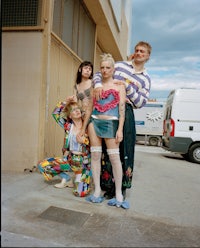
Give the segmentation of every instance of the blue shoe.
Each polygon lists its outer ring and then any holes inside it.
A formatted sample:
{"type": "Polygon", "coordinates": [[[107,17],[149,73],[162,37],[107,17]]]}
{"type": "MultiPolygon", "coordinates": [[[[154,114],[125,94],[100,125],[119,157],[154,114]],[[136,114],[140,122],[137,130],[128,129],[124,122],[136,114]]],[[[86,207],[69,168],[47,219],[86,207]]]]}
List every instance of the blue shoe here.
{"type": "Polygon", "coordinates": [[[115,199],[117,198],[111,198],[113,199],[109,200],[107,204],[110,206],[115,206],[119,208],[120,207],[124,208],[125,209],[129,209],[130,207],[128,202],[126,201],[120,202],[115,199]]]}
{"type": "Polygon", "coordinates": [[[110,206],[115,206],[117,201],[116,198],[113,198],[109,200],[107,204],[110,206]]]}
{"type": "Polygon", "coordinates": [[[95,195],[91,195],[87,197],[86,196],[86,200],[93,203],[99,203],[103,202],[104,198],[104,197],[101,196],[97,197],[93,196],[95,195]]]}
{"type": "Polygon", "coordinates": [[[117,201],[116,202],[116,207],[119,207],[117,208],[122,207],[124,209],[129,209],[130,207],[129,203],[126,201],[121,202],[117,201]]]}

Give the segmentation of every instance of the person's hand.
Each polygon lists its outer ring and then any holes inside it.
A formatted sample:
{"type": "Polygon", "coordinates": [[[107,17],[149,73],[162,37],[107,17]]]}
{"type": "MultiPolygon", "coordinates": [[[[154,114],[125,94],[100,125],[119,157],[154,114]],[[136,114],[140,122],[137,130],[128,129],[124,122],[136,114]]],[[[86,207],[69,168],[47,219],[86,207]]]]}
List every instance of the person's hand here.
{"type": "Polygon", "coordinates": [[[128,56],[128,61],[130,61],[134,59],[134,54],[132,54],[128,56]]]}
{"type": "Polygon", "coordinates": [[[99,88],[95,88],[93,91],[93,96],[97,101],[101,99],[101,98],[103,87],[97,87],[99,88]]]}
{"type": "Polygon", "coordinates": [[[69,152],[70,151],[64,150],[63,151],[63,156],[68,156],[69,152]]]}
{"type": "Polygon", "coordinates": [[[115,143],[116,141],[116,143],[120,143],[123,139],[123,132],[118,130],[116,133],[115,143]]]}
{"type": "Polygon", "coordinates": [[[78,143],[83,143],[84,141],[84,137],[85,131],[81,129],[79,133],[77,134],[76,139],[78,143]]]}
{"type": "Polygon", "coordinates": [[[114,79],[114,84],[118,85],[122,85],[125,86],[125,82],[121,80],[114,79]]]}
{"type": "Polygon", "coordinates": [[[78,143],[82,144],[84,141],[84,136],[77,135],[76,139],[78,143]]]}
{"type": "Polygon", "coordinates": [[[66,100],[66,104],[73,103],[77,102],[77,97],[74,95],[67,97],[66,100]]]}

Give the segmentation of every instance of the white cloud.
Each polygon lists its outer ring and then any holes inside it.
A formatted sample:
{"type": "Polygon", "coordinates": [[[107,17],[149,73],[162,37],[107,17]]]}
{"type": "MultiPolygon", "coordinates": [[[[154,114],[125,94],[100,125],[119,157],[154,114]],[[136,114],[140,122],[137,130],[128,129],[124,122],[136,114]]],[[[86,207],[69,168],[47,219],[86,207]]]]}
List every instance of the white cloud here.
{"type": "Polygon", "coordinates": [[[199,57],[191,56],[186,56],[188,57],[184,57],[183,60],[184,62],[195,63],[199,62],[199,57]]]}
{"type": "Polygon", "coordinates": [[[152,79],[152,90],[167,90],[182,87],[189,87],[200,88],[200,41],[199,43],[200,35],[200,12],[199,10],[200,0],[164,0],[166,1],[158,0],[134,0],[133,9],[133,24],[131,42],[132,46],[130,51],[133,51],[134,46],[140,39],[149,42],[152,46],[152,54],[150,59],[146,65],[146,67],[152,79]]]}

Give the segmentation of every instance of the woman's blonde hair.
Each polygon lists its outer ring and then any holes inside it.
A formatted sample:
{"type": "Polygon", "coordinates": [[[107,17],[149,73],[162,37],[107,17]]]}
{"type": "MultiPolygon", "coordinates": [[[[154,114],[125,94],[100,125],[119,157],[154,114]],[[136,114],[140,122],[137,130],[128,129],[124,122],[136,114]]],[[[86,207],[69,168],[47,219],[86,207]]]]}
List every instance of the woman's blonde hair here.
{"type": "Polygon", "coordinates": [[[115,62],[111,54],[107,53],[105,53],[99,56],[101,56],[100,64],[104,61],[109,61],[111,64],[113,68],[115,64],[115,62]]]}

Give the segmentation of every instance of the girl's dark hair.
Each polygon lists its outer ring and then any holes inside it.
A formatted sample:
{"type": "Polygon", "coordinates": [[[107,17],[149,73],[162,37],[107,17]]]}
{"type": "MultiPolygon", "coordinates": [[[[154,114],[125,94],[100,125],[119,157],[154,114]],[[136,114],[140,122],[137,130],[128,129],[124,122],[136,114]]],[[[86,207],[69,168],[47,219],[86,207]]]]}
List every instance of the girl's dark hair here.
{"type": "Polygon", "coordinates": [[[89,61],[85,61],[81,63],[78,69],[77,74],[76,80],[76,84],[79,84],[81,82],[82,76],[82,68],[85,66],[90,66],[92,68],[92,72],[89,78],[92,79],[93,75],[93,64],[89,61]]]}

